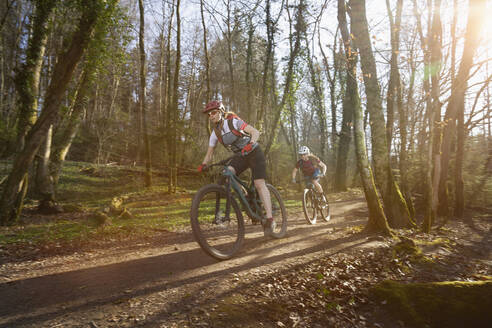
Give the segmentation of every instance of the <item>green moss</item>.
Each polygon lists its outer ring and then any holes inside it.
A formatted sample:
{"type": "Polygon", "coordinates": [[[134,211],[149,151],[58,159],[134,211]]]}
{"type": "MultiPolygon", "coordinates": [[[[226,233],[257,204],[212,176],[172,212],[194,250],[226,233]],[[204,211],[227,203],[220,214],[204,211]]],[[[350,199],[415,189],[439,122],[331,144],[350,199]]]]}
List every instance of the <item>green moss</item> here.
{"type": "Polygon", "coordinates": [[[384,301],[387,307],[395,318],[403,320],[409,324],[419,327],[485,327],[489,325],[492,320],[492,280],[476,282],[463,282],[459,281],[426,283],[402,284],[391,281],[385,281],[371,289],[371,295],[379,302],[384,301]]]}
{"type": "Polygon", "coordinates": [[[360,233],[364,231],[365,225],[358,225],[356,226],[352,226],[347,228],[348,231],[355,234],[356,233],[360,233]]]}
{"type": "Polygon", "coordinates": [[[399,266],[405,271],[407,271],[407,267],[402,260],[413,263],[429,263],[433,260],[424,255],[421,249],[414,240],[404,237],[400,237],[400,242],[399,242],[393,246],[392,253],[393,259],[398,259],[399,266]]]}
{"type": "Polygon", "coordinates": [[[452,241],[446,238],[436,238],[435,240],[429,241],[419,240],[415,242],[419,245],[426,246],[433,246],[437,247],[438,246],[446,248],[451,248],[451,247],[453,243],[452,241]]]}

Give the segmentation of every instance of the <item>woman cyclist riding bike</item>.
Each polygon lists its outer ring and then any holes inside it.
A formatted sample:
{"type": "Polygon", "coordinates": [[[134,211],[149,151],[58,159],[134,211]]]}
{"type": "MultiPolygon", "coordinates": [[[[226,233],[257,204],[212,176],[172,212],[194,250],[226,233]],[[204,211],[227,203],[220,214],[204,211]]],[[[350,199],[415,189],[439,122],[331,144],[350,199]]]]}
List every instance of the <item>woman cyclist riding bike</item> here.
{"type": "Polygon", "coordinates": [[[238,176],[248,168],[251,168],[255,186],[262,202],[266,213],[266,221],[263,226],[265,236],[270,236],[275,227],[275,223],[272,217],[272,208],[270,194],[265,182],[266,176],[266,162],[264,154],[257,142],[260,134],[258,130],[253,127],[242,120],[232,112],[226,112],[222,101],[210,101],[201,112],[207,114],[213,125],[213,131],[210,136],[208,150],[198,170],[200,172],[206,169],[207,165],[211,160],[218,142],[222,143],[224,147],[241,156],[235,157],[230,164],[229,169],[238,176]]]}
{"type": "Polygon", "coordinates": [[[298,160],[294,169],[292,172],[292,180],[295,184],[296,180],[296,174],[299,169],[302,173],[306,183],[313,183],[314,186],[317,193],[322,196],[323,201],[327,200],[326,199],[322,187],[318,180],[325,175],[327,167],[318,157],[310,153],[309,147],[304,146],[300,146],[298,153],[301,158],[298,160]]]}

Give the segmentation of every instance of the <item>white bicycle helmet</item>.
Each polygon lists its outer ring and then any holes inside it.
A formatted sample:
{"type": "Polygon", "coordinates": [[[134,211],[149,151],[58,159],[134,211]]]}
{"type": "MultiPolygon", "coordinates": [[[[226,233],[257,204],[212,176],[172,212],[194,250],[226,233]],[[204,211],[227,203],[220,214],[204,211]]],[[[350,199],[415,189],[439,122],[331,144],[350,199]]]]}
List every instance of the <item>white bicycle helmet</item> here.
{"type": "Polygon", "coordinates": [[[310,152],[309,148],[305,146],[301,146],[298,151],[298,154],[301,155],[305,155],[310,153],[310,152]]]}

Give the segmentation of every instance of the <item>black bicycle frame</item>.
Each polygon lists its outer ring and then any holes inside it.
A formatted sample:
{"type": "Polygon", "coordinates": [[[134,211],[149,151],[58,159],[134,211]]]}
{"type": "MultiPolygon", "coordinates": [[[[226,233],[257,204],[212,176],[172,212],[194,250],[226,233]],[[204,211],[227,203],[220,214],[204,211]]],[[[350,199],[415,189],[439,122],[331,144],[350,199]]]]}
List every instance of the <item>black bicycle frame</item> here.
{"type": "Polygon", "coordinates": [[[231,189],[235,192],[248,215],[248,216],[257,221],[262,222],[264,219],[259,202],[256,196],[256,190],[254,186],[254,182],[252,179],[249,186],[235,175],[230,169],[226,166],[222,172],[222,175],[226,177],[226,181],[225,185],[226,191],[226,218],[229,218],[230,212],[231,202],[231,198],[232,194],[231,189]],[[249,204],[248,197],[252,203],[255,207],[254,211],[249,204]],[[244,193],[243,187],[248,193],[247,197],[244,193]]]}

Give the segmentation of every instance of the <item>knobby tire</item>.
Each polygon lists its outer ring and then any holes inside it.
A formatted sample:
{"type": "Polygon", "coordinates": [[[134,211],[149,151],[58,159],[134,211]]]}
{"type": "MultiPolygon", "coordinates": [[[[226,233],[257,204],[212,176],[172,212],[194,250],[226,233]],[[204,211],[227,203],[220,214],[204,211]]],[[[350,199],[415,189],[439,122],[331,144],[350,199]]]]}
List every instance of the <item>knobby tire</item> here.
{"type": "Polygon", "coordinates": [[[194,237],[204,251],[211,256],[220,260],[226,260],[232,258],[240,249],[244,240],[245,231],[243,215],[236,200],[231,194],[230,221],[220,224],[216,224],[214,218],[220,217],[224,217],[225,208],[226,198],[226,191],[223,186],[216,184],[210,184],[201,188],[195,195],[193,199],[190,214],[191,225],[194,237]],[[229,242],[231,235],[234,238],[232,242],[229,242]]]}
{"type": "Polygon", "coordinates": [[[267,189],[268,187],[270,193],[272,206],[272,212],[274,220],[277,226],[271,235],[274,238],[282,238],[286,235],[287,227],[287,212],[284,204],[280,194],[276,188],[270,184],[267,184],[267,189]]]}
{"type": "Polygon", "coordinates": [[[316,224],[317,218],[317,213],[316,202],[314,198],[315,197],[314,192],[312,189],[305,188],[303,194],[303,209],[305,218],[308,223],[312,225],[316,224]]]}

